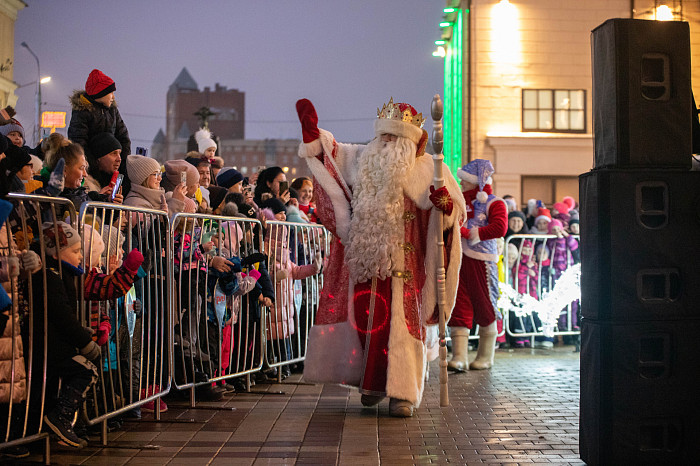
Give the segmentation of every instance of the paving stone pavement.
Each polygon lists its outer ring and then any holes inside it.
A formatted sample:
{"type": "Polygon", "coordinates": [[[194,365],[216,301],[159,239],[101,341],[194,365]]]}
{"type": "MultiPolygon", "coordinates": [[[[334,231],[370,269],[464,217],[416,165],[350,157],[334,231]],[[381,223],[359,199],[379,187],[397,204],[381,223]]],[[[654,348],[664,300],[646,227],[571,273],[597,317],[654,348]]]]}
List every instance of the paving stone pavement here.
{"type": "MultiPolygon", "coordinates": [[[[498,350],[493,370],[449,375],[450,407],[440,408],[437,360],[432,363],[422,405],[409,420],[388,417],[388,400],[371,409],[362,408],[357,391],[338,386],[304,384],[299,375],[293,375],[281,384],[259,384],[253,387],[254,393],[237,393],[220,402],[198,404],[215,409],[188,409],[169,402],[170,410],[162,415],[163,422],[129,422],[121,431],[109,433],[109,448],[101,448],[96,436],[84,450],[62,451],[52,442],[52,464],[117,465],[326,465],[495,464],[582,464],[578,450],[579,360],[571,345],[550,350],[532,349],[498,350]],[[187,422],[167,422],[174,419],[187,422]]],[[[36,453],[29,459],[39,462],[40,456],[36,453]]]]}

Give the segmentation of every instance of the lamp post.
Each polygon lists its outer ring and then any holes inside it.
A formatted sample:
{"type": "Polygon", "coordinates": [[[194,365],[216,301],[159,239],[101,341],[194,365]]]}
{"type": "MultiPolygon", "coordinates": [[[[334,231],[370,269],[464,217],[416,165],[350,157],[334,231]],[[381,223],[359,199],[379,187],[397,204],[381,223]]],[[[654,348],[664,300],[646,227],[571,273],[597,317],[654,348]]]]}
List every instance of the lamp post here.
{"type": "Polygon", "coordinates": [[[37,65],[36,98],[36,110],[35,133],[35,139],[34,144],[38,144],[41,138],[41,81],[40,64],[39,60],[37,56],[31,49],[26,42],[22,42],[21,45],[22,47],[26,48],[36,61],[37,65]]]}

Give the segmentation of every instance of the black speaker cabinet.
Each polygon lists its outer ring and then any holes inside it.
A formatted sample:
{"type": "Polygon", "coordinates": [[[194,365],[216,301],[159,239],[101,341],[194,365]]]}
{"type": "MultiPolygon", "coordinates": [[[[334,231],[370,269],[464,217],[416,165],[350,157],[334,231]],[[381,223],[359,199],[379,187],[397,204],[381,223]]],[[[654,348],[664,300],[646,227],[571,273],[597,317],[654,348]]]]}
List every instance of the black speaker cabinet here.
{"type": "Polygon", "coordinates": [[[610,19],[592,31],[593,115],[595,142],[595,167],[635,167],[690,168],[692,148],[692,110],[689,25],[685,22],[626,19],[610,19]]]}
{"type": "Polygon", "coordinates": [[[580,424],[580,456],[588,465],[667,464],[697,464],[700,451],[700,405],[696,396],[700,385],[700,370],[697,361],[700,327],[700,319],[637,323],[616,323],[593,321],[585,317],[582,321],[580,424]]]}
{"type": "Polygon", "coordinates": [[[582,274],[581,279],[581,312],[583,317],[605,320],[640,321],[689,317],[700,317],[700,268],[698,262],[700,255],[700,172],[676,170],[597,169],[580,176],[580,243],[582,274]]]}

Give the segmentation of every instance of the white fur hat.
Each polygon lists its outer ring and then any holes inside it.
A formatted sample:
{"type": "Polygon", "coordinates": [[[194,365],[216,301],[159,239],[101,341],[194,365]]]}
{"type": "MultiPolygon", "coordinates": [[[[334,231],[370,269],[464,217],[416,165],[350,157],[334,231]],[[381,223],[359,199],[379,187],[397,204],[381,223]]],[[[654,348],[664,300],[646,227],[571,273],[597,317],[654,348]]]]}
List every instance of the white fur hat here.
{"type": "Polygon", "coordinates": [[[205,129],[201,129],[195,133],[195,139],[198,145],[198,151],[203,154],[208,148],[212,147],[216,148],[217,146],[216,142],[211,138],[211,132],[205,129]]]}

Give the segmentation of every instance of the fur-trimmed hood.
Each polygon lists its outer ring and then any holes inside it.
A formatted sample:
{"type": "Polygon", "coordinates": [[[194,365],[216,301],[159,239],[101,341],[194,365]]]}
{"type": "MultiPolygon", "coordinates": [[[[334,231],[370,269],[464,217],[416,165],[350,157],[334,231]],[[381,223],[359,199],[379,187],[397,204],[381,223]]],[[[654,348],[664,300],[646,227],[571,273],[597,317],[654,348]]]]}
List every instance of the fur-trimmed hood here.
{"type": "MultiPolygon", "coordinates": [[[[69,98],[69,100],[72,110],[80,111],[84,110],[89,111],[93,110],[95,106],[95,102],[94,102],[88,98],[85,90],[74,90],[73,94],[69,98]]],[[[112,107],[117,107],[116,100],[112,102],[112,107]]]]}

